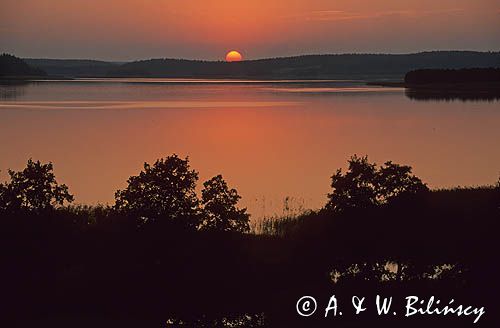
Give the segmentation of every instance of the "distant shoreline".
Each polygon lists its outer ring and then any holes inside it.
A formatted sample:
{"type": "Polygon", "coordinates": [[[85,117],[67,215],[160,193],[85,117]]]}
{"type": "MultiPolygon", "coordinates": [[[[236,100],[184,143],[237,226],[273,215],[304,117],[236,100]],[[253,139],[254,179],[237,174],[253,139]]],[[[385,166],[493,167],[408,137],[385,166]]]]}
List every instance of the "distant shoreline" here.
{"type": "Polygon", "coordinates": [[[485,67],[500,67],[500,52],[437,51],[406,54],[352,54],[310,55],[252,60],[230,63],[219,61],[207,61],[165,58],[161,58],[131,61],[123,63],[87,60],[40,59],[32,58],[25,58],[26,63],[42,70],[50,76],[82,77],[163,78],[194,78],[217,79],[226,78],[270,80],[279,79],[347,79],[395,81],[402,80],[407,72],[417,69],[431,68],[444,69],[451,69],[485,67]]]}
{"type": "Polygon", "coordinates": [[[500,100],[500,82],[489,83],[485,82],[481,83],[440,83],[418,84],[411,84],[403,82],[368,82],[367,85],[384,87],[389,88],[404,88],[406,96],[412,100],[423,101],[450,101],[454,100],[467,101],[495,101],[500,100]]]}
{"type": "Polygon", "coordinates": [[[500,69],[491,67],[492,68],[434,69],[426,69],[412,70],[405,75],[404,81],[380,81],[366,83],[372,85],[387,87],[403,87],[410,91],[423,93],[426,92],[440,92],[448,94],[465,94],[490,95],[500,96],[500,69]]]}
{"type": "Polygon", "coordinates": [[[495,90],[500,88],[500,82],[472,82],[450,83],[432,83],[422,84],[406,83],[403,81],[395,82],[397,81],[370,81],[365,84],[372,86],[393,87],[403,88],[422,89],[427,89],[466,90],[491,89],[495,89],[495,90]]]}
{"type": "Polygon", "coordinates": [[[58,76],[0,76],[0,82],[27,82],[35,80],[48,80],[46,81],[55,80],[75,80],[74,78],[58,76]]]}

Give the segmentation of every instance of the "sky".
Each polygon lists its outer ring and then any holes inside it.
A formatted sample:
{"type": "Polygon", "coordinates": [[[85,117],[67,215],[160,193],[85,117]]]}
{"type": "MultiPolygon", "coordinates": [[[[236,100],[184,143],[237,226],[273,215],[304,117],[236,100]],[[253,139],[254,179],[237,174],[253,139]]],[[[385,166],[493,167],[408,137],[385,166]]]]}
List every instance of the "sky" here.
{"type": "Polygon", "coordinates": [[[228,50],[239,50],[248,59],[308,54],[335,53],[403,53],[434,50],[467,50],[500,51],[500,0],[319,0],[148,0],[0,0],[0,52],[8,52],[20,57],[43,58],[86,58],[121,61],[152,58],[180,58],[214,60],[223,60],[228,50]]]}

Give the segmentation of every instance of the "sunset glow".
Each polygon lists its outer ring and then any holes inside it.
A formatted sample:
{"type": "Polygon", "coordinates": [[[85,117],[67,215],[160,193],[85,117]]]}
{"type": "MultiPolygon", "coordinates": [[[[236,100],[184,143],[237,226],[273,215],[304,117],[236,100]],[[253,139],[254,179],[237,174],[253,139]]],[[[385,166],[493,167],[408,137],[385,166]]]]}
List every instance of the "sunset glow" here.
{"type": "Polygon", "coordinates": [[[442,327],[493,322],[498,300],[491,287],[499,282],[491,270],[499,237],[492,224],[499,217],[500,118],[500,0],[0,0],[0,229],[6,256],[8,287],[1,291],[9,317],[20,326],[111,327],[316,327],[442,327]]]}
{"type": "Polygon", "coordinates": [[[497,50],[500,43],[500,23],[498,2],[494,5],[492,0],[410,0],[406,1],[386,0],[361,1],[297,0],[240,1],[222,0],[207,1],[155,0],[71,0],[22,0],[2,0],[0,14],[0,51],[14,53],[21,57],[41,58],[87,58],[113,60],[132,60],[152,58],[175,58],[221,60],[221,51],[245,48],[244,59],[254,59],[312,53],[388,52],[395,53],[417,52],[428,49],[437,50],[461,49],[474,50],[497,50]],[[73,33],[66,33],[69,25],[73,33]],[[44,32],[41,42],[40,31],[44,32]]]}
{"type": "Polygon", "coordinates": [[[237,51],[233,51],[235,50],[228,52],[225,58],[227,62],[237,62],[242,60],[243,58],[241,54],[237,51]]]}

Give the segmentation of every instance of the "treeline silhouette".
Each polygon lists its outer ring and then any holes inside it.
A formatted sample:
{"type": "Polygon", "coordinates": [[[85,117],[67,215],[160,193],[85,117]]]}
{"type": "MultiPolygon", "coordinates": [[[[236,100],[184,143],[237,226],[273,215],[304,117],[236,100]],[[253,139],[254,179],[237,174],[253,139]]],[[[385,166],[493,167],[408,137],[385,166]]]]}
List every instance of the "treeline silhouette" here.
{"type": "Polygon", "coordinates": [[[249,78],[323,78],[383,75],[394,75],[403,76],[407,71],[422,68],[500,67],[500,53],[463,52],[458,51],[428,52],[401,55],[383,54],[350,54],[328,55],[309,55],[303,56],[254,60],[232,63],[171,59],[155,59],[126,63],[110,71],[107,75],[115,77],[222,77],[249,78]]]}
{"type": "Polygon", "coordinates": [[[450,69],[422,69],[409,72],[405,75],[405,83],[410,84],[461,84],[468,83],[466,84],[479,83],[500,83],[500,68],[472,68],[470,69],[458,69],[454,70],[450,69]]]}
{"type": "Polygon", "coordinates": [[[500,186],[467,189],[431,190],[412,172],[411,167],[388,162],[380,166],[370,162],[367,157],[351,157],[347,170],[336,170],[331,179],[331,191],[323,209],[283,220],[264,221],[264,234],[249,234],[248,213],[238,206],[239,195],[219,175],[204,182],[200,198],[195,191],[199,173],[190,168],[188,159],[173,155],[145,166],[138,175],[129,178],[126,188],[116,192],[114,206],[68,205],[74,200],[68,187],[57,182],[52,165],[30,160],[23,171],[9,171],[9,180],[0,185],[0,214],[2,258],[3,309],[20,327],[28,324],[79,327],[141,326],[164,327],[245,327],[360,327],[383,324],[388,327],[455,326],[470,327],[471,318],[425,316],[408,320],[402,315],[383,319],[368,311],[365,316],[356,316],[345,309],[343,317],[325,319],[321,309],[315,317],[303,318],[297,315],[294,305],[302,295],[313,295],[324,303],[334,294],[348,305],[353,294],[372,298],[378,294],[395,297],[395,306],[400,306],[406,295],[434,296],[487,307],[490,311],[481,323],[486,326],[494,322],[499,270],[496,264],[498,247],[497,225],[500,218],[500,186]]]}
{"type": "Polygon", "coordinates": [[[408,72],[405,77],[405,93],[410,99],[436,101],[434,100],[450,101],[454,100],[467,101],[493,101],[500,100],[500,68],[473,68],[471,69],[446,70],[434,69],[424,69],[408,72]]]}
{"type": "Polygon", "coordinates": [[[456,69],[461,68],[484,67],[500,67],[500,52],[446,51],[435,51],[410,54],[349,54],[327,55],[310,55],[252,60],[235,63],[228,63],[220,61],[206,61],[175,59],[155,59],[135,61],[126,63],[85,60],[31,59],[25,59],[29,64],[45,70],[49,75],[74,77],[167,77],[216,78],[309,78],[313,79],[322,78],[364,78],[385,77],[402,78],[409,71],[422,68],[456,69]]]}
{"type": "Polygon", "coordinates": [[[46,76],[46,73],[42,69],[28,65],[25,61],[12,55],[4,53],[0,55],[0,77],[25,77],[42,76],[46,76]]]}
{"type": "Polygon", "coordinates": [[[117,62],[111,62],[96,60],[72,59],[44,59],[26,58],[25,61],[31,65],[42,69],[52,76],[63,77],[103,77],[107,76],[107,73],[123,63],[117,62]]]}

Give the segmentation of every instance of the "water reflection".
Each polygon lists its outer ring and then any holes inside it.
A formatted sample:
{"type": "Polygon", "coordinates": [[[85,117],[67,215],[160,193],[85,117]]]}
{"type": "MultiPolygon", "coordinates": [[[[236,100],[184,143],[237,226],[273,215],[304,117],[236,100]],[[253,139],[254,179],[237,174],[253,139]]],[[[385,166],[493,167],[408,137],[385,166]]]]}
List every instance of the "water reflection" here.
{"type": "Polygon", "coordinates": [[[436,90],[413,88],[407,88],[405,91],[406,96],[412,100],[423,101],[460,101],[465,102],[470,101],[479,102],[483,101],[492,102],[500,100],[500,88],[483,89],[475,90],[453,90],[449,89],[441,90],[436,90]]]}
{"type": "Polygon", "coordinates": [[[188,84],[90,82],[80,83],[66,81],[57,83],[41,82],[14,87],[0,102],[0,180],[5,178],[7,168],[22,169],[29,157],[54,162],[56,173],[61,182],[68,184],[77,201],[85,203],[112,202],[114,191],[124,188],[127,177],[138,173],[144,161],[150,162],[173,153],[189,157],[193,167],[199,171],[201,182],[221,172],[230,185],[236,187],[243,197],[242,202],[255,217],[285,213],[285,199],[297,200],[295,205],[301,208],[317,208],[324,204],[329,188],[329,178],[353,154],[369,154],[370,160],[380,163],[389,160],[414,166],[414,172],[433,187],[491,184],[497,180],[500,167],[500,153],[498,149],[500,113],[496,105],[488,102],[419,102],[410,100],[402,90],[367,91],[361,83],[357,91],[353,82],[335,82],[328,85],[336,91],[313,93],[308,88],[327,86],[296,84],[302,91],[292,92],[268,89],[291,89],[290,84],[188,84]]]}
{"type": "Polygon", "coordinates": [[[25,94],[26,90],[26,86],[30,83],[28,82],[22,81],[4,82],[0,81],[0,100],[3,100],[16,99],[21,97],[25,94]]]}

